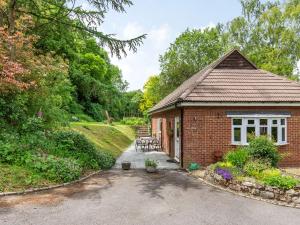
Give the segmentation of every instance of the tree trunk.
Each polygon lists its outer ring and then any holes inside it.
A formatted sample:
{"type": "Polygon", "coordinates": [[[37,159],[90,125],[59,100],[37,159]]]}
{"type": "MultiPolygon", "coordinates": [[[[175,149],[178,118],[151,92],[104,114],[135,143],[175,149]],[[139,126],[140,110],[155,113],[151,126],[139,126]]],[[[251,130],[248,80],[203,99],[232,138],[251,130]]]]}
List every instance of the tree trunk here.
{"type": "MultiPolygon", "coordinates": [[[[9,35],[12,36],[15,34],[15,28],[16,12],[16,8],[17,0],[10,0],[10,1],[8,9],[8,28],[9,35]]],[[[14,41],[14,39],[10,45],[10,60],[15,61],[16,55],[16,47],[14,41]]]]}

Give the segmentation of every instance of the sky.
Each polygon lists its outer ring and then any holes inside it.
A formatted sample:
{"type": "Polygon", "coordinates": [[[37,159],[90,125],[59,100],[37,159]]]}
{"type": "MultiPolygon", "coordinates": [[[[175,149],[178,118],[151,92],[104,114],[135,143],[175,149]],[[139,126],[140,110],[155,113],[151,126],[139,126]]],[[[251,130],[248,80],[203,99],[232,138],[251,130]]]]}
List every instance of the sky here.
{"type": "Polygon", "coordinates": [[[147,37],[142,46],[139,47],[137,53],[130,53],[125,57],[120,60],[115,57],[111,58],[113,64],[117,65],[122,71],[123,78],[129,82],[129,90],[133,90],[142,89],[144,84],[149,76],[159,74],[160,69],[159,64],[159,56],[164,53],[172,42],[184,31],[188,28],[202,28],[215,26],[219,22],[224,23],[229,21],[235,17],[241,15],[241,7],[238,0],[146,0],[132,0],[134,5],[126,9],[126,13],[122,14],[110,11],[106,14],[105,21],[98,30],[111,34],[115,34],[118,39],[127,39],[135,37],[142,34],[147,34],[147,37]]]}

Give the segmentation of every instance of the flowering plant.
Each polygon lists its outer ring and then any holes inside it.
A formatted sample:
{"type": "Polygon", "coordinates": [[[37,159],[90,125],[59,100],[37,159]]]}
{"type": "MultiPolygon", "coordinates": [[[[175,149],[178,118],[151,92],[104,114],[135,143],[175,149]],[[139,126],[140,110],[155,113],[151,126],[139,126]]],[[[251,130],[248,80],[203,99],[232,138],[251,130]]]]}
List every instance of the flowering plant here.
{"type": "Polygon", "coordinates": [[[233,177],[231,173],[229,173],[231,172],[225,169],[218,168],[214,171],[219,175],[220,175],[226,180],[231,180],[233,177]]]}

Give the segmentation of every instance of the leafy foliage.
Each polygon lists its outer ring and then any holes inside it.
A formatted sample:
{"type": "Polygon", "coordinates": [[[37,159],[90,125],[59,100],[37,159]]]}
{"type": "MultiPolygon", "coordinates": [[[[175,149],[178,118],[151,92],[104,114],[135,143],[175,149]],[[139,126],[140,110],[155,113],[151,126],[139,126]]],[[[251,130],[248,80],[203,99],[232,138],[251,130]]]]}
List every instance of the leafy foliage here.
{"type": "Polygon", "coordinates": [[[225,161],[230,163],[235,166],[240,168],[244,168],[243,167],[249,158],[249,151],[247,149],[243,148],[241,148],[227,152],[225,156],[224,157],[225,161]]]}
{"type": "Polygon", "coordinates": [[[256,138],[250,141],[248,149],[251,157],[252,157],[255,159],[260,159],[268,161],[270,161],[271,165],[275,167],[276,167],[278,162],[280,159],[280,155],[277,148],[272,140],[265,136],[259,136],[261,137],[256,137],[256,138]]]}
{"type": "MultiPolygon", "coordinates": [[[[154,93],[155,99],[154,103],[161,99],[171,92],[186,80],[222,55],[225,52],[233,48],[238,48],[255,64],[260,68],[293,79],[298,79],[299,72],[297,68],[297,63],[300,59],[300,33],[299,20],[300,16],[298,0],[276,1],[246,0],[241,0],[242,10],[242,16],[237,17],[225,24],[219,24],[213,28],[187,30],[180,34],[175,41],[160,58],[160,62],[161,72],[158,76],[155,81],[157,85],[152,89],[154,93]]],[[[148,109],[144,105],[148,105],[146,100],[142,108],[148,109]]]]}
{"type": "Polygon", "coordinates": [[[243,168],[243,169],[246,174],[246,175],[257,178],[260,178],[263,171],[268,169],[271,168],[270,162],[269,164],[268,162],[261,160],[251,160],[247,162],[243,168]]]}
{"type": "Polygon", "coordinates": [[[134,126],[141,125],[145,125],[145,121],[144,118],[134,117],[125,117],[127,118],[123,118],[120,122],[121,124],[134,126]]]}
{"type": "Polygon", "coordinates": [[[157,166],[158,166],[156,161],[150,159],[146,159],[145,162],[145,167],[150,167],[157,168],[157,166]]]}
{"type": "Polygon", "coordinates": [[[281,188],[282,189],[286,189],[286,190],[294,188],[299,182],[300,181],[290,176],[274,175],[267,175],[263,178],[263,182],[268,185],[275,187],[281,188]]]}

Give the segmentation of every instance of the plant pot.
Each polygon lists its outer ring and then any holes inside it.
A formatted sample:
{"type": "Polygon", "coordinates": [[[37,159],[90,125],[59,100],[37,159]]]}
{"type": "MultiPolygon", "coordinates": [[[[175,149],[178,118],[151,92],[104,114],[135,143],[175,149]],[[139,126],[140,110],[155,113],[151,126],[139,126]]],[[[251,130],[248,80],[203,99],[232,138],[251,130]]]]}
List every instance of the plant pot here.
{"type": "Polygon", "coordinates": [[[122,163],[122,169],[125,170],[129,170],[131,166],[131,163],[127,161],[123,162],[122,163]]]}
{"type": "Polygon", "coordinates": [[[146,170],[148,173],[153,173],[157,172],[157,168],[156,167],[152,167],[148,166],[147,165],[146,170]]]}

